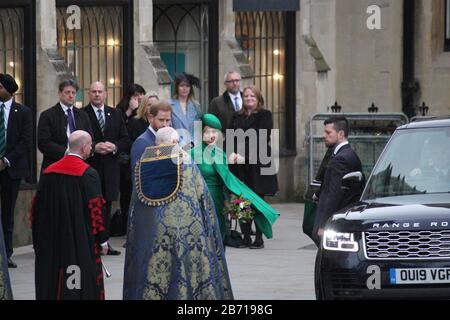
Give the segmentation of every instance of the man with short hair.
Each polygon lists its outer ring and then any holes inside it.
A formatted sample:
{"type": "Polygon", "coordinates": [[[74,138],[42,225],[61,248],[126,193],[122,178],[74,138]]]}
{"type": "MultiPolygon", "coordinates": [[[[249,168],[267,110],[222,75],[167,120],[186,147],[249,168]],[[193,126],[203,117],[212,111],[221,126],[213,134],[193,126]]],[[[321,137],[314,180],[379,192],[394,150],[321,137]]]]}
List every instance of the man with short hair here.
{"type": "Polygon", "coordinates": [[[160,101],[150,106],[150,115],[149,122],[150,124],[148,128],[144,133],[139,136],[133,144],[131,150],[131,173],[132,181],[134,181],[134,169],[137,162],[143,154],[146,147],[153,146],[155,145],[155,137],[158,130],[162,128],[171,126],[172,107],[168,102],[164,101],[160,101]]]}
{"type": "Polygon", "coordinates": [[[218,117],[221,123],[222,131],[225,135],[227,129],[231,129],[231,122],[233,114],[241,110],[243,101],[242,96],[240,89],[241,76],[238,72],[234,71],[230,71],[225,74],[224,79],[224,83],[226,90],[222,95],[214,98],[211,102],[209,106],[208,113],[211,113],[218,117]]]}
{"type": "MultiPolygon", "coordinates": [[[[323,235],[325,223],[334,213],[350,204],[357,194],[347,194],[341,190],[342,179],[346,174],[357,171],[362,172],[362,167],[361,162],[358,156],[349,144],[348,140],[349,126],[347,119],[344,117],[332,117],[324,121],[324,130],[323,137],[326,147],[333,148],[333,153],[331,156],[321,187],[313,230],[313,234],[316,244],[320,244],[320,239],[323,235]]],[[[352,190],[352,192],[362,193],[362,189],[352,190]]]]}
{"type": "Polygon", "coordinates": [[[13,252],[13,246],[14,212],[19,190],[21,180],[30,176],[30,160],[32,144],[32,111],[27,107],[15,102],[13,95],[19,88],[14,78],[8,74],[0,74],[0,182],[1,212],[2,224],[4,235],[0,241],[4,240],[9,268],[16,268],[17,266],[11,259],[13,252]]]}
{"type": "MultiPolygon", "coordinates": [[[[88,161],[91,166],[98,172],[101,181],[103,198],[106,200],[104,219],[106,232],[109,238],[111,208],[112,202],[118,199],[120,186],[120,165],[118,155],[122,152],[128,152],[130,147],[130,142],[126,126],[121,114],[120,110],[105,105],[107,94],[105,87],[102,83],[97,81],[91,84],[88,95],[90,103],[82,109],[89,118],[93,133],[94,155],[88,161]]],[[[107,255],[120,255],[120,251],[114,249],[110,247],[107,255]]]]}
{"type": "Polygon", "coordinates": [[[90,134],[84,131],[75,131],[69,137],[69,147],[68,154],[58,161],[46,168],[42,175],[36,196],[33,204],[31,218],[32,222],[33,242],[35,253],[35,277],[36,299],[41,300],[93,300],[98,299],[103,300],[105,296],[104,291],[102,265],[100,253],[106,253],[108,249],[108,236],[103,225],[102,212],[104,200],[101,194],[101,184],[97,172],[84,161],[90,156],[92,148],[92,140],[90,134]]]}
{"type": "Polygon", "coordinates": [[[45,170],[49,165],[61,159],[67,151],[68,147],[68,138],[71,133],[77,130],[82,130],[87,132],[92,135],[92,132],[89,120],[85,113],[75,107],[76,95],[79,88],[75,81],[71,79],[63,80],[59,85],[58,92],[60,101],[54,106],[45,111],[40,115],[37,132],[38,147],[43,155],[43,159],[41,172],[45,170]]]}

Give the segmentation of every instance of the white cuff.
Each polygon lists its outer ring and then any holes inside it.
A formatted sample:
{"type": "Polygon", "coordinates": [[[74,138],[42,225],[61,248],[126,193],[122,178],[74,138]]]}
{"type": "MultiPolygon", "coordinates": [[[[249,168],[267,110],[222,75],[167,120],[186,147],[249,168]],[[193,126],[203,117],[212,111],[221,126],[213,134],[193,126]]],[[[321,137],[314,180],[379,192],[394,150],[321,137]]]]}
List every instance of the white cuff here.
{"type": "Polygon", "coordinates": [[[5,162],[6,166],[11,167],[11,165],[9,161],[6,157],[4,157],[1,159],[5,162]]]}

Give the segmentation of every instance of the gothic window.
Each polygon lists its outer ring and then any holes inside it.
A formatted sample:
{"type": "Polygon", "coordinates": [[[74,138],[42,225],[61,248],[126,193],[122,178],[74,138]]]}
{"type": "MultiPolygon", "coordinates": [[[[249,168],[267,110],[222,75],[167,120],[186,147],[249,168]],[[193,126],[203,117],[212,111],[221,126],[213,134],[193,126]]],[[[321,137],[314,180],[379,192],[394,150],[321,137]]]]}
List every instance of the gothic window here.
{"type": "Polygon", "coordinates": [[[108,94],[107,99],[107,104],[114,107],[121,99],[123,87],[124,59],[124,47],[123,26],[123,8],[119,6],[81,6],[80,29],[68,27],[66,23],[72,12],[67,13],[67,6],[57,6],[57,37],[59,53],[64,59],[80,87],[77,97],[77,108],[89,103],[87,94],[90,84],[95,81],[101,81],[105,86],[108,94]]]}

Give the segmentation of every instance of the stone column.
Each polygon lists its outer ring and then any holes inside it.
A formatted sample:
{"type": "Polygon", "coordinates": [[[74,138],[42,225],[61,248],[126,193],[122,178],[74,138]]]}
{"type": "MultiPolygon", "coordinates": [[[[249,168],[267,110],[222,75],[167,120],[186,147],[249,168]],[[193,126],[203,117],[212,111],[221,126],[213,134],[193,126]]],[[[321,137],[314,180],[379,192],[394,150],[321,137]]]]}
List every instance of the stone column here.
{"type": "Polygon", "coordinates": [[[223,85],[223,75],[229,71],[236,71],[240,72],[243,80],[241,87],[252,84],[253,80],[252,78],[254,74],[241,48],[237,42],[235,36],[235,12],[233,12],[232,4],[232,0],[219,1],[219,76],[218,83],[223,85]]]}
{"type": "Polygon", "coordinates": [[[170,97],[170,85],[172,81],[166,67],[161,58],[160,53],[153,42],[153,1],[145,0],[134,0],[134,36],[135,42],[134,46],[135,74],[135,82],[143,86],[146,91],[156,91],[159,95],[161,99],[166,99],[170,97]]]}

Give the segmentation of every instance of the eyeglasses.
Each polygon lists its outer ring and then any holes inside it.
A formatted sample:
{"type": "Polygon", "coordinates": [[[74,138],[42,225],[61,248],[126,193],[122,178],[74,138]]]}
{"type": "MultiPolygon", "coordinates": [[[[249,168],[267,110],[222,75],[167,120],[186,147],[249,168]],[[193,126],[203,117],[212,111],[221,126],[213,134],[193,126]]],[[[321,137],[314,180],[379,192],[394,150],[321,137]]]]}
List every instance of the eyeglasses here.
{"type": "Polygon", "coordinates": [[[227,83],[237,83],[241,81],[240,79],[234,79],[225,81],[227,83]]]}

